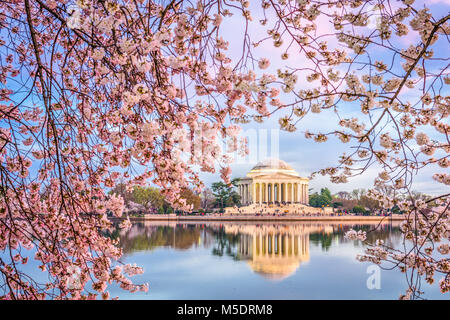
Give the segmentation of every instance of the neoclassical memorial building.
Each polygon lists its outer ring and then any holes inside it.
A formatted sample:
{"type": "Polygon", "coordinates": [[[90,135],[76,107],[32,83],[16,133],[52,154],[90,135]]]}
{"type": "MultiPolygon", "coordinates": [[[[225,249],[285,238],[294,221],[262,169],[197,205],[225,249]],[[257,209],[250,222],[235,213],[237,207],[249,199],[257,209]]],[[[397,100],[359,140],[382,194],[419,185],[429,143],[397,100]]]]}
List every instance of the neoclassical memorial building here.
{"type": "Polygon", "coordinates": [[[262,204],[274,204],[278,203],[287,204],[293,204],[295,203],[307,205],[309,202],[308,189],[309,178],[302,177],[290,166],[284,161],[277,159],[267,159],[259,163],[249,171],[246,177],[240,179],[238,186],[238,190],[241,200],[241,205],[262,204]]]}

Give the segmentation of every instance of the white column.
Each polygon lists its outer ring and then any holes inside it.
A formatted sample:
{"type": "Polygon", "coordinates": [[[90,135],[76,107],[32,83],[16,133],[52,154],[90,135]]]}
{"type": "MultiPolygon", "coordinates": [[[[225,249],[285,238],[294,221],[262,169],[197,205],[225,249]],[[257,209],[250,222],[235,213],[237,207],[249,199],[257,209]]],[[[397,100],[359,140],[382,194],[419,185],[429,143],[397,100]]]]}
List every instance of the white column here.
{"type": "Polygon", "coordinates": [[[287,188],[287,184],[285,181],[284,188],[284,200],[282,200],[286,202],[288,201],[287,188]]]}
{"type": "Polygon", "coordinates": [[[303,203],[306,203],[306,186],[303,182],[303,203]]]}
{"type": "Polygon", "coordinates": [[[245,184],[244,187],[244,194],[245,204],[248,204],[248,184],[245,184]]]}
{"type": "Polygon", "coordinates": [[[262,204],[265,200],[265,183],[261,183],[261,202],[262,204]]]}
{"type": "Polygon", "coordinates": [[[304,182],[304,194],[305,204],[307,204],[307,195],[308,191],[307,186],[304,182]]]}
{"type": "Polygon", "coordinates": [[[304,203],[304,195],[303,184],[302,182],[299,184],[300,188],[300,202],[303,203],[304,203]]]}
{"type": "Polygon", "coordinates": [[[272,191],[271,196],[271,201],[274,202],[275,202],[275,184],[273,181],[271,187],[271,193],[272,191]]]}
{"type": "Polygon", "coordinates": [[[295,197],[295,182],[293,182],[295,181],[291,182],[291,200],[294,204],[295,200],[296,202],[295,197]]]}
{"type": "Polygon", "coordinates": [[[282,184],[280,183],[278,183],[278,201],[281,202],[282,200],[282,191],[281,193],[282,188],[282,184]]]}
{"type": "Polygon", "coordinates": [[[291,202],[292,202],[292,183],[290,182],[288,182],[288,201],[291,202]],[[289,184],[291,185],[289,188],[289,184]]]}
{"type": "Polygon", "coordinates": [[[292,193],[292,182],[290,182],[289,181],[288,186],[290,183],[291,187],[288,187],[288,198],[290,202],[293,202],[292,193]],[[290,194],[290,198],[289,196],[290,194]]]}
{"type": "Polygon", "coordinates": [[[271,192],[271,202],[274,202],[274,189],[275,191],[274,187],[274,183],[272,181],[271,184],[271,188],[270,186],[271,192]]]}
{"type": "Polygon", "coordinates": [[[298,186],[299,196],[299,202],[303,203],[301,202],[303,202],[302,197],[302,185],[300,182],[298,186]]]}
{"type": "Polygon", "coordinates": [[[302,183],[300,183],[299,186],[299,192],[300,202],[303,203],[303,194],[302,183]]]}
{"type": "Polygon", "coordinates": [[[275,190],[275,186],[273,182],[271,182],[271,201],[273,202],[275,201],[274,196],[275,190]]]}
{"type": "Polygon", "coordinates": [[[302,183],[302,202],[305,203],[306,203],[306,198],[305,185],[306,184],[302,183]]]}
{"type": "Polygon", "coordinates": [[[300,202],[302,203],[304,202],[303,195],[303,183],[300,183],[300,193],[301,191],[300,196],[300,202]]]}
{"type": "Polygon", "coordinates": [[[309,190],[308,185],[306,182],[305,187],[306,192],[305,194],[306,200],[306,204],[309,205],[309,190]]]}
{"type": "Polygon", "coordinates": [[[262,200],[262,184],[263,183],[259,182],[259,202],[261,205],[263,201],[262,200]]]}
{"type": "Polygon", "coordinates": [[[251,185],[252,193],[252,197],[251,201],[252,203],[256,203],[256,184],[254,181],[251,185]]]}
{"type": "Polygon", "coordinates": [[[247,186],[245,183],[243,186],[244,202],[246,205],[247,203],[247,186]]]}

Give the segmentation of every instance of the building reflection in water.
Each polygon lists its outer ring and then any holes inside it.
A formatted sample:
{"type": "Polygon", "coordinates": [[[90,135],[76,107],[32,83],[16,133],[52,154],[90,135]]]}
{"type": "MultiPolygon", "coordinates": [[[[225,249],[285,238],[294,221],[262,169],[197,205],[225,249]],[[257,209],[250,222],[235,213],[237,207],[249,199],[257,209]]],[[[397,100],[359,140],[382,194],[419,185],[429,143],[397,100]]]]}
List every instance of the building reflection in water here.
{"type": "Polygon", "coordinates": [[[246,260],[253,271],[269,279],[280,280],[284,279],[292,275],[299,267],[301,263],[309,261],[310,257],[309,252],[309,237],[310,233],[321,232],[329,233],[334,231],[331,226],[282,225],[281,225],[232,225],[224,227],[226,233],[239,234],[239,239],[237,259],[246,260]]]}
{"type": "MultiPolygon", "coordinates": [[[[135,223],[129,231],[118,231],[115,235],[120,237],[120,242],[125,254],[129,254],[136,251],[150,251],[157,248],[166,247],[173,248],[177,250],[187,250],[198,247],[212,248],[212,254],[219,256],[227,255],[236,260],[242,260],[247,262],[252,271],[268,279],[282,280],[294,274],[301,264],[310,260],[310,245],[321,246],[322,250],[327,250],[335,242],[343,241],[343,233],[356,225],[337,223],[307,223],[285,224],[269,223],[255,224],[243,222],[239,223],[182,223],[163,221],[147,221],[143,223],[135,223]]],[[[377,239],[383,239],[389,242],[396,238],[391,235],[391,225],[385,223],[378,232],[369,234],[374,242],[377,239]]],[[[359,244],[355,241],[354,246],[359,244]]]]}

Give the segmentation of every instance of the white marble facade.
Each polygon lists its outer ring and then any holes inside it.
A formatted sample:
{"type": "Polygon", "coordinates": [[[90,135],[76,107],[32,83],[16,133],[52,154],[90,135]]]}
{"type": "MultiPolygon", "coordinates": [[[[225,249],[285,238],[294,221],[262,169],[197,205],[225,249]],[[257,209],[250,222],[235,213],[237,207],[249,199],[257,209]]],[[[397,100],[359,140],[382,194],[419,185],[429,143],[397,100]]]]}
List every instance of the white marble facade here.
{"type": "Polygon", "coordinates": [[[309,179],[302,177],[290,166],[284,161],[276,159],[268,159],[259,163],[249,171],[246,177],[240,179],[238,186],[238,191],[241,197],[241,205],[258,204],[285,203],[296,203],[309,204],[308,187],[309,179]]]}

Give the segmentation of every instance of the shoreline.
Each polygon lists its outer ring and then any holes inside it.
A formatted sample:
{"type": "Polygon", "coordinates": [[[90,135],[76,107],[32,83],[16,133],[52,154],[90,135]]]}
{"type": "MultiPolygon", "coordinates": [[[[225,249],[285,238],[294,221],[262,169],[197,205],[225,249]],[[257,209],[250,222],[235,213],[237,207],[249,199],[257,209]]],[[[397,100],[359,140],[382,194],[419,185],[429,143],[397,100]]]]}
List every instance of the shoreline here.
{"type": "MultiPolygon", "coordinates": [[[[187,216],[165,215],[153,214],[155,215],[147,215],[144,217],[129,217],[130,221],[134,222],[153,221],[252,221],[256,222],[261,221],[332,221],[366,221],[377,222],[402,221],[406,219],[406,216],[402,215],[384,216],[302,216],[296,215],[274,216],[237,215],[207,216],[187,216]]],[[[113,218],[113,220],[121,220],[125,218],[113,218]]]]}

